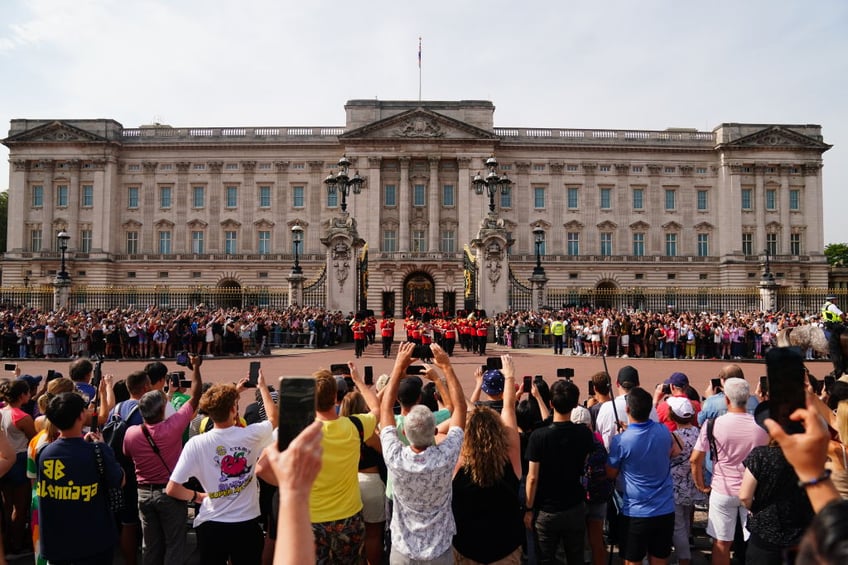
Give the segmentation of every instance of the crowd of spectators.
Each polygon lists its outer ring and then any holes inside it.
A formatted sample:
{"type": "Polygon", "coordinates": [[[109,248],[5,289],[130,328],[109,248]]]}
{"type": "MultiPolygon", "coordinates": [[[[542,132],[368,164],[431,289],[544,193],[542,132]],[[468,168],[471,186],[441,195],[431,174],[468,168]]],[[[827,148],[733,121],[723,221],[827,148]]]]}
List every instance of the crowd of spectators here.
{"type": "Polygon", "coordinates": [[[172,379],[158,360],[120,380],[107,373],[97,383],[95,365],[85,358],[71,362],[68,379],[55,374],[49,380],[26,376],[0,384],[5,405],[0,412],[0,473],[5,515],[3,537],[8,556],[36,551],[36,562],[110,563],[117,550],[128,565],[136,564],[139,542],[143,563],[182,563],[187,555],[186,519],[192,515],[201,563],[330,563],[605,563],[608,543],[616,544],[624,563],[667,562],[673,548],[681,565],[689,564],[692,506],[709,503],[707,532],[713,539],[713,563],[729,563],[732,550],[747,553],[749,563],[778,562],[788,551],[819,549],[828,533],[818,528],[814,513],[835,497],[846,467],[845,450],[839,440],[848,428],[848,384],[838,380],[817,397],[798,353],[776,347],[765,356],[770,388],[790,382],[807,391],[809,410],[791,416],[757,387],[750,385],[737,365],[726,365],[704,393],[692,389],[684,372],[675,371],[652,391],[641,387],[639,371],[628,364],[612,379],[605,373],[550,379],[542,375],[519,382],[520,369],[509,354],[501,356],[502,370],[475,368],[473,390],[463,390],[449,355],[438,343],[429,345],[431,364],[415,358],[422,345],[406,341],[399,346],[393,369],[367,386],[354,363],[314,372],[316,421],[285,453],[276,450],[277,396],[259,372],[255,403],[241,408],[238,400],[249,384],[204,386],[201,375],[202,355],[190,354],[190,383],[172,379]],[[788,430],[797,419],[807,419],[806,432],[788,436],[768,422],[776,447],[754,415],[768,405],[774,418],[788,430]],[[119,422],[126,422],[125,435],[116,453],[91,426],[119,422]],[[836,431],[832,440],[819,437],[820,417],[836,431]],[[32,513],[26,506],[29,483],[17,476],[33,478],[32,513]],[[75,544],[97,526],[97,543],[75,544]],[[576,384],[589,379],[591,395],[576,384]],[[123,491],[119,506],[110,493],[123,491]],[[737,518],[745,535],[737,539],[737,518]]]}
{"type": "MultiPolygon", "coordinates": [[[[785,328],[811,324],[821,324],[819,313],[798,313],[751,311],[721,311],[677,312],[670,308],[662,312],[621,309],[564,308],[559,310],[508,312],[497,315],[493,320],[496,342],[507,347],[550,347],[554,345],[557,322],[564,324],[563,343],[574,355],[597,356],[603,351],[610,356],[638,358],[709,359],[737,360],[742,359],[762,359],[769,348],[776,346],[777,333],[785,328]]],[[[816,357],[816,352],[809,350],[804,353],[808,361],[816,357]]]]}
{"type": "Polygon", "coordinates": [[[209,356],[255,355],[269,352],[270,347],[297,347],[322,348],[353,340],[350,325],[354,314],[314,307],[291,307],[284,309],[254,308],[209,308],[201,306],[184,309],[174,309],[150,307],[142,310],[131,308],[117,308],[110,310],[85,310],[49,312],[28,308],[0,310],[0,353],[7,358],[75,358],[93,356],[115,359],[173,358],[180,350],[209,356]]]}

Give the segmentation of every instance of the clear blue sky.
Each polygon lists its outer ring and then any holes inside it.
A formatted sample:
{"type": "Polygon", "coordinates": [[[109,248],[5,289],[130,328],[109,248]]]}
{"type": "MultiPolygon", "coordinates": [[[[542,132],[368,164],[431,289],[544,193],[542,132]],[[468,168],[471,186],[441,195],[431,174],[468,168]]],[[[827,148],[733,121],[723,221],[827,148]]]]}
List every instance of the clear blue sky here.
{"type": "MultiPolygon", "coordinates": [[[[825,141],[835,146],[824,155],[825,242],[848,242],[845,218],[848,202],[848,2],[839,0],[806,2],[779,0],[685,2],[660,0],[579,2],[559,0],[528,2],[489,0],[407,2],[372,0],[366,2],[250,0],[3,0],[0,15],[0,136],[5,137],[11,118],[114,118],[128,128],[157,121],[177,126],[282,125],[344,125],[343,102],[354,98],[416,99],[418,95],[418,37],[423,36],[423,99],[486,99],[494,102],[496,126],[655,129],[686,126],[708,131],[722,122],[821,124],[825,141]]],[[[8,150],[0,147],[0,189],[8,188],[8,150]]]]}

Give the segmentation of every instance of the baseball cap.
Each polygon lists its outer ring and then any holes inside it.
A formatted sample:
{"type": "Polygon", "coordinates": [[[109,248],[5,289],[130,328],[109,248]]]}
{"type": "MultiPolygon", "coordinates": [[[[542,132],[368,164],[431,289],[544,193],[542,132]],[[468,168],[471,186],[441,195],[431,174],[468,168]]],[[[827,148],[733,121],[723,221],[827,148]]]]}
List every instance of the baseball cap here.
{"type": "Polygon", "coordinates": [[[678,388],[683,388],[689,386],[689,380],[687,376],[683,373],[679,372],[674,372],[667,380],[666,378],[665,384],[669,384],[678,388]]]}
{"type": "Polygon", "coordinates": [[[423,382],[420,377],[412,375],[402,379],[399,384],[397,396],[400,403],[407,406],[412,405],[418,402],[423,386],[423,382]]]}
{"type": "Polygon", "coordinates": [[[491,396],[502,394],[504,390],[505,380],[503,373],[499,370],[495,369],[490,369],[484,373],[482,385],[482,391],[491,396]]]}
{"type": "Polygon", "coordinates": [[[626,388],[637,386],[640,384],[638,370],[632,366],[626,365],[619,370],[617,378],[618,384],[626,388]]]}
{"type": "Polygon", "coordinates": [[[683,397],[668,397],[666,401],[669,407],[674,414],[681,418],[691,418],[694,414],[694,409],[690,399],[683,397]]]}
{"type": "Polygon", "coordinates": [[[824,298],[828,301],[832,301],[837,299],[837,296],[834,294],[829,294],[824,298]]]}
{"type": "Polygon", "coordinates": [[[43,378],[42,376],[23,375],[18,379],[21,380],[26,381],[30,388],[36,388],[43,378]]]}

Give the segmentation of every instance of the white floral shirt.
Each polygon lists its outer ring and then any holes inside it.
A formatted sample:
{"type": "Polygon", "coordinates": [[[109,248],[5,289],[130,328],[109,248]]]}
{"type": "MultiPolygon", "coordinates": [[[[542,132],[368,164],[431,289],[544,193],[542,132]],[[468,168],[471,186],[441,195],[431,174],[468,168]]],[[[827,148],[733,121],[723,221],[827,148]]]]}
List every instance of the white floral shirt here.
{"type": "Polygon", "coordinates": [[[458,459],[464,435],[462,428],[450,427],[446,437],[440,444],[429,447],[421,453],[415,453],[410,447],[404,446],[398,438],[396,426],[386,426],[381,431],[380,436],[385,462],[393,480],[394,489],[391,528],[392,546],[410,559],[425,560],[436,558],[450,549],[456,529],[452,511],[452,474],[458,459]]]}

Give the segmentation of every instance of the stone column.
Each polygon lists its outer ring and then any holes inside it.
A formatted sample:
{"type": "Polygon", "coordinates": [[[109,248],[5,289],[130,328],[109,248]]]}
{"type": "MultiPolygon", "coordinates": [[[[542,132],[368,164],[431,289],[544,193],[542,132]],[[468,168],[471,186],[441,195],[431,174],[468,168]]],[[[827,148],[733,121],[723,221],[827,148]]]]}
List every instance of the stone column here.
{"type": "MultiPolygon", "coordinates": [[[[757,163],[753,168],[755,176],[755,184],[753,200],[755,223],[758,227],[754,242],[755,248],[755,254],[760,254],[766,247],[766,237],[767,229],[766,220],[764,179],[766,166],[762,163],[757,163]]],[[[780,248],[779,242],[777,247],[780,248]]]]}
{"type": "Polygon", "coordinates": [[[330,310],[339,310],[345,313],[356,310],[357,300],[357,259],[359,250],[365,242],[359,238],[355,220],[348,214],[343,214],[331,219],[327,230],[321,239],[321,243],[327,247],[326,264],[326,308],[330,310]]]}
{"type": "MultiPolygon", "coordinates": [[[[550,187],[549,191],[551,204],[550,211],[546,216],[553,222],[558,218],[566,218],[566,199],[567,191],[563,179],[564,162],[552,162],[549,164],[550,174],[550,187]]],[[[546,236],[546,248],[550,254],[563,254],[565,249],[564,238],[564,231],[561,227],[554,224],[553,228],[549,230],[546,236]]]]}
{"type": "Polygon", "coordinates": [[[255,174],[256,161],[242,161],[240,165],[243,172],[243,183],[239,189],[238,203],[240,212],[241,233],[239,237],[239,247],[244,251],[248,253],[258,253],[258,243],[255,233],[255,222],[257,212],[255,174]]]}
{"type": "Polygon", "coordinates": [[[531,297],[531,309],[538,311],[543,306],[547,305],[546,293],[545,290],[548,279],[544,273],[537,274],[535,273],[529,278],[533,289],[531,297]]]}
{"type": "Polygon", "coordinates": [[[69,298],[71,287],[71,283],[70,279],[62,279],[57,276],[53,282],[53,307],[54,311],[58,311],[62,309],[67,309],[69,304],[69,298]]]}
{"type": "Polygon", "coordinates": [[[400,157],[399,161],[400,169],[400,182],[398,188],[399,208],[399,244],[398,251],[403,252],[409,252],[410,248],[410,218],[411,192],[409,184],[409,169],[411,162],[410,157],[400,157]]]}
{"type": "Polygon", "coordinates": [[[473,227],[477,222],[476,218],[472,220],[470,214],[470,203],[473,198],[477,198],[471,186],[471,173],[469,167],[471,160],[469,157],[457,157],[458,171],[458,178],[456,196],[458,225],[457,242],[457,248],[460,249],[463,245],[468,243],[473,237],[472,232],[473,227]]]}
{"type": "Polygon", "coordinates": [[[507,251],[512,242],[508,237],[507,231],[498,219],[496,214],[489,214],[482,222],[477,237],[470,243],[476,254],[477,278],[479,308],[486,310],[488,316],[506,311],[509,305],[509,260],[507,251]]]}
{"type": "Polygon", "coordinates": [[[440,186],[438,170],[440,159],[438,156],[430,156],[429,159],[430,170],[428,186],[428,252],[435,252],[439,251],[439,240],[440,192],[440,186]]]}
{"type": "MultiPolygon", "coordinates": [[[[142,161],[143,178],[139,192],[139,196],[142,215],[141,217],[143,226],[153,226],[156,217],[155,212],[157,195],[156,191],[155,174],[158,163],[150,161],[142,161]]],[[[175,230],[172,252],[177,253],[186,251],[185,236],[185,230],[184,226],[178,226],[175,230]],[[177,238],[183,239],[178,243],[177,238]]]]}
{"type": "MultiPolygon", "coordinates": [[[[317,160],[308,162],[309,170],[309,181],[306,185],[305,204],[305,209],[296,213],[305,214],[310,224],[317,226],[322,224],[322,211],[327,198],[327,188],[323,181],[326,176],[326,172],[324,168],[326,162],[317,160]]],[[[317,230],[310,230],[304,233],[303,249],[305,254],[307,249],[318,249],[318,244],[317,238],[321,235],[317,230]]],[[[291,252],[291,247],[287,246],[287,252],[291,252]]],[[[339,193],[338,197],[340,202],[341,196],[339,193]]]]}
{"type": "MultiPolygon", "coordinates": [[[[30,162],[23,159],[17,159],[11,162],[8,207],[8,218],[19,218],[19,224],[12,229],[8,230],[7,250],[13,253],[19,253],[29,246],[30,242],[29,230],[31,226],[27,221],[32,221],[31,217],[27,212],[31,201],[30,184],[30,162]]],[[[46,188],[42,194],[46,194],[46,188]]]]}
{"type": "Polygon", "coordinates": [[[209,223],[208,246],[209,252],[218,253],[223,253],[225,245],[221,237],[221,198],[223,189],[221,175],[223,168],[223,161],[217,161],[215,162],[209,162],[207,166],[210,171],[210,181],[207,188],[206,217],[210,219],[209,223]]]}
{"type": "Polygon", "coordinates": [[[368,157],[368,170],[366,182],[363,188],[365,193],[362,197],[365,201],[366,205],[365,209],[367,215],[378,219],[378,221],[367,221],[365,225],[365,231],[362,235],[364,240],[369,243],[369,247],[374,250],[381,248],[382,244],[381,239],[380,228],[381,224],[379,220],[382,207],[382,202],[381,157],[368,157]]]}
{"type": "MultiPolygon", "coordinates": [[[[821,226],[823,221],[823,192],[822,177],[820,173],[822,166],[821,162],[807,163],[803,166],[804,181],[804,187],[801,204],[804,218],[807,226],[821,226]]],[[[824,247],[823,231],[819,229],[811,229],[806,233],[811,238],[804,243],[808,254],[817,256],[824,247]]]]}
{"type": "Polygon", "coordinates": [[[73,235],[72,241],[75,241],[74,249],[79,250],[81,241],[80,236],[79,222],[80,200],[80,170],[81,164],[78,159],[73,159],[68,162],[70,178],[69,183],[68,208],[68,222],[67,231],[73,235]]]}
{"type": "MultiPolygon", "coordinates": [[[[175,228],[175,235],[174,250],[181,250],[190,251],[190,245],[187,238],[187,220],[188,210],[192,209],[191,195],[189,195],[188,174],[191,166],[191,162],[177,162],[175,165],[177,169],[177,180],[175,188],[174,207],[176,211],[175,228]]],[[[150,249],[151,244],[148,240],[153,238],[143,238],[143,250],[150,249]]],[[[151,226],[146,226],[147,231],[151,229],[152,223],[151,226]]],[[[207,242],[207,253],[210,244],[207,242]]]]}
{"type": "Polygon", "coordinates": [[[56,250],[56,240],[52,222],[55,216],[56,182],[55,184],[54,173],[55,162],[52,160],[40,160],[41,167],[44,172],[44,176],[45,180],[43,189],[44,198],[43,202],[42,245],[42,250],[56,250]]]}
{"type": "Polygon", "coordinates": [[[665,216],[665,197],[664,190],[661,185],[659,176],[663,166],[656,164],[648,164],[647,167],[650,174],[646,197],[650,212],[649,220],[650,228],[648,235],[645,242],[645,255],[665,255],[665,239],[662,225],[666,223],[665,216]]]}
{"type": "MultiPolygon", "coordinates": [[[[287,189],[288,170],[290,165],[290,161],[275,161],[274,164],[276,168],[276,181],[275,194],[272,198],[272,208],[275,216],[274,220],[276,225],[286,226],[287,213],[285,211],[291,209],[291,202],[287,200],[289,197],[289,192],[287,189]]],[[[275,230],[272,234],[272,252],[278,253],[282,250],[286,253],[286,237],[289,235],[283,230],[275,230]]],[[[307,247],[306,242],[306,237],[301,250],[305,252],[307,247]]]]}
{"type": "Polygon", "coordinates": [[[776,310],[777,300],[776,302],[778,286],[774,280],[772,274],[770,278],[765,278],[765,274],[759,285],[760,301],[760,310],[764,312],[773,312],[776,310]]]}
{"type": "Polygon", "coordinates": [[[301,273],[296,273],[292,272],[287,278],[288,284],[288,306],[301,306],[303,303],[303,284],[306,277],[301,273]]]}

